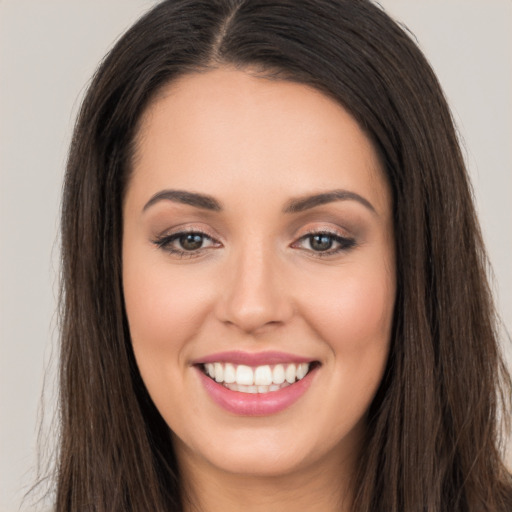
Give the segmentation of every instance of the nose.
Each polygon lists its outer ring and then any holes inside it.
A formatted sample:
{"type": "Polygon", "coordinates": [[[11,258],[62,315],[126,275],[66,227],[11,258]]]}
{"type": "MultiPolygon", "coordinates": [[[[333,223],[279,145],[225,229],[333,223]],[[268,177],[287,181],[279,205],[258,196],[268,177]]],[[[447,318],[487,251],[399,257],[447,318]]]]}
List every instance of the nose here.
{"type": "Polygon", "coordinates": [[[229,264],[229,278],[223,281],[223,286],[219,293],[219,299],[217,303],[217,318],[227,325],[233,326],[246,333],[257,334],[286,323],[293,315],[293,304],[284,277],[278,256],[271,251],[262,249],[256,250],[252,247],[235,254],[229,264]]]}

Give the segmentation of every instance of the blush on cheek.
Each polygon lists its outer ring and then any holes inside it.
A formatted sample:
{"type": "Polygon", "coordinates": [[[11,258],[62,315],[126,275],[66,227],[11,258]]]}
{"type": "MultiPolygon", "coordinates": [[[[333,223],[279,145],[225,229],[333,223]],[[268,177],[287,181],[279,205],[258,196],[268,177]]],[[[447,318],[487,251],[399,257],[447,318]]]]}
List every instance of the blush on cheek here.
{"type": "Polygon", "coordinates": [[[188,279],[178,272],[170,272],[168,266],[162,265],[155,265],[136,268],[127,262],[125,270],[124,288],[126,307],[132,338],[149,342],[169,344],[173,339],[183,339],[187,332],[192,330],[198,325],[202,306],[207,303],[208,290],[197,285],[195,280],[188,279]]]}
{"type": "Polygon", "coordinates": [[[392,287],[392,283],[382,279],[373,279],[370,275],[365,279],[355,276],[351,278],[343,280],[339,287],[329,294],[317,294],[316,301],[310,300],[308,306],[310,318],[315,319],[319,329],[325,338],[332,339],[334,334],[333,343],[337,344],[335,339],[344,340],[341,350],[359,350],[364,344],[380,343],[387,343],[390,334],[392,313],[394,305],[390,300],[392,287]]]}

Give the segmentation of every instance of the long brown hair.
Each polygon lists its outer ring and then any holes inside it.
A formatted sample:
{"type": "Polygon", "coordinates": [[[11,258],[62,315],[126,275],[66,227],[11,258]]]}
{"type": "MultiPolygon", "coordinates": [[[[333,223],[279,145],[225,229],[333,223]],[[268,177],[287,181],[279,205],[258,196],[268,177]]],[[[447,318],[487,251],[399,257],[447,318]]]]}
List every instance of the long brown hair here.
{"type": "Polygon", "coordinates": [[[354,512],[447,512],[512,510],[512,481],[500,458],[501,425],[509,418],[512,385],[498,348],[495,315],[486,276],[486,260],[466,172],[450,113],[438,82],[422,53],[397,24],[369,0],[166,0],[138,21],[119,41],[100,66],[82,106],[72,142],[65,180],[62,216],[62,290],[60,394],[61,438],[57,472],[57,511],[181,511],[180,476],[167,427],[147,393],[134,360],[124,308],[121,275],[122,204],[138,122],[144,109],[164,85],[188,72],[199,72],[225,65],[255,70],[269,77],[306,83],[333,97],[353,115],[379,151],[393,194],[398,283],[391,351],[385,376],[369,412],[366,448],[361,458],[356,481],[354,512]]]}

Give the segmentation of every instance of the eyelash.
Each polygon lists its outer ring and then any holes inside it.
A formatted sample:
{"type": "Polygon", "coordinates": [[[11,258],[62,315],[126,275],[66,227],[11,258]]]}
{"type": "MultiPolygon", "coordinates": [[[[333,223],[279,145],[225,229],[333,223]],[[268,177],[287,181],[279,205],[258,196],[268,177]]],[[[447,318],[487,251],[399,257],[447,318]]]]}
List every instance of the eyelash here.
{"type": "MultiPolygon", "coordinates": [[[[356,246],[356,241],[352,238],[348,238],[332,232],[321,230],[308,232],[291,245],[291,247],[298,248],[312,253],[317,257],[326,257],[337,254],[341,252],[348,251],[356,246]],[[309,249],[298,247],[299,243],[309,240],[310,247],[313,237],[328,237],[331,241],[331,245],[338,244],[338,247],[334,249],[329,248],[324,251],[316,251],[311,248],[309,249]]],[[[172,246],[172,243],[188,235],[195,235],[201,237],[202,241],[208,240],[212,243],[212,247],[221,246],[214,238],[199,230],[189,230],[187,231],[181,231],[170,235],[166,235],[156,238],[153,242],[157,247],[173,255],[183,258],[191,258],[200,256],[208,247],[200,247],[194,250],[179,249],[172,246]]]]}
{"type": "Polygon", "coordinates": [[[199,256],[207,248],[201,247],[195,250],[189,250],[173,248],[172,243],[188,235],[196,235],[201,237],[203,241],[208,240],[212,242],[212,246],[221,245],[214,238],[199,230],[185,230],[169,235],[164,235],[156,238],[153,242],[157,247],[173,255],[183,258],[191,258],[199,256]]]}
{"type": "Polygon", "coordinates": [[[303,249],[303,250],[314,253],[315,257],[328,257],[339,253],[348,251],[356,246],[356,242],[355,239],[342,236],[336,233],[331,232],[329,231],[321,230],[319,231],[311,231],[300,237],[297,241],[292,244],[292,247],[296,247],[301,242],[309,240],[310,247],[313,237],[327,237],[332,240],[332,245],[338,244],[338,247],[334,249],[330,248],[324,251],[316,251],[313,249],[303,249]]]}

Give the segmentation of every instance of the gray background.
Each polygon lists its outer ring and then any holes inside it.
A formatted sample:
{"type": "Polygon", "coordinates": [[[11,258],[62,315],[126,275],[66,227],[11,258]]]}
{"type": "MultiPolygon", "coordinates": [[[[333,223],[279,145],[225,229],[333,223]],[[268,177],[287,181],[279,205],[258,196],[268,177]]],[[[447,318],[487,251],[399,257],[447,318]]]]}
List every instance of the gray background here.
{"type": "MultiPolygon", "coordinates": [[[[33,482],[36,469],[38,426],[43,421],[43,461],[52,449],[52,423],[56,393],[55,382],[56,298],[58,291],[58,212],[62,177],[68,144],[76,113],[88,81],[97,64],[119,35],[143,12],[156,2],[148,0],[0,0],[0,512],[15,512],[20,505],[22,495],[33,482]]],[[[512,0],[382,0],[381,4],[412,31],[435,69],[447,95],[466,147],[466,158],[471,172],[479,213],[495,274],[494,290],[507,331],[512,332],[512,91],[512,0]]],[[[27,502],[21,510],[35,510],[27,502]]]]}

